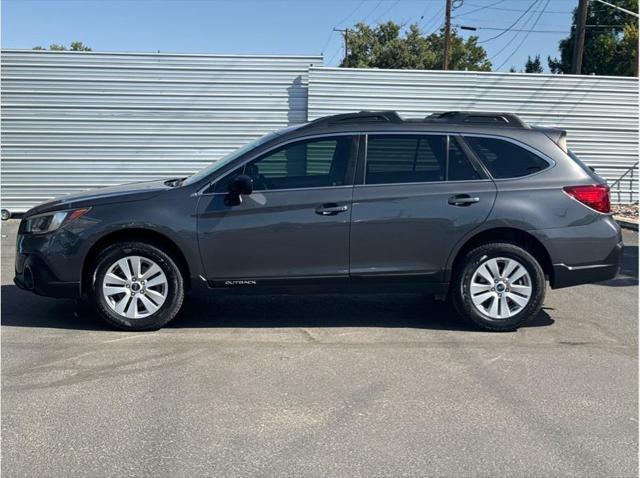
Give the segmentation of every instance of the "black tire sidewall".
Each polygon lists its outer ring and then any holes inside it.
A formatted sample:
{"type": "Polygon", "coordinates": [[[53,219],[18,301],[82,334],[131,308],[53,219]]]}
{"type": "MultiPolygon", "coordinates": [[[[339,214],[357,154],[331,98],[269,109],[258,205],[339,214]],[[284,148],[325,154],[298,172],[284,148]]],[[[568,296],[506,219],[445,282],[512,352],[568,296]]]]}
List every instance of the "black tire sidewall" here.
{"type": "Polygon", "coordinates": [[[180,309],[184,296],[183,280],[181,272],[169,254],[159,248],[152,245],[140,242],[124,242],[109,246],[97,258],[93,272],[92,289],[92,297],[94,303],[105,320],[112,325],[120,329],[141,331],[146,330],[155,330],[172,320],[180,309]],[[116,314],[107,303],[102,293],[102,285],[104,277],[110,267],[118,260],[128,256],[140,256],[152,260],[161,268],[167,277],[168,287],[168,294],[166,300],[158,310],[148,317],[137,319],[129,319],[116,314]]]}
{"type": "Polygon", "coordinates": [[[514,330],[523,325],[537,314],[541,308],[544,300],[546,285],[545,276],[539,263],[530,253],[520,247],[510,243],[493,243],[480,246],[468,252],[459,268],[459,272],[455,275],[453,283],[453,292],[454,304],[459,313],[476,324],[485,329],[496,331],[509,331],[514,330]],[[469,291],[471,279],[475,271],[480,264],[489,258],[503,257],[515,259],[525,267],[531,279],[532,287],[532,294],[529,303],[518,313],[506,319],[493,319],[483,314],[476,309],[472,301],[469,291]]]}

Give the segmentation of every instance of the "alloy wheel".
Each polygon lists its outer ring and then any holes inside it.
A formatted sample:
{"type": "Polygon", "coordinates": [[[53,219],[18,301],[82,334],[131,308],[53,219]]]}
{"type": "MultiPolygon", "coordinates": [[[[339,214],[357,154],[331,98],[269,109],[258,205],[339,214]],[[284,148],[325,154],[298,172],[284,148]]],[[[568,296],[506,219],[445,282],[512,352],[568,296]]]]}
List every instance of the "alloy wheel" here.
{"type": "Polygon", "coordinates": [[[102,291],[105,301],[112,310],[119,315],[131,319],[139,319],[147,317],[153,314],[163,305],[168,295],[168,282],[165,273],[154,261],[142,256],[127,256],[116,261],[109,267],[102,281],[102,291]]]}
{"type": "Polygon", "coordinates": [[[506,319],[518,313],[525,308],[531,299],[532,291],[532,283],[530,275],[526,268],[515,259],[503,257],[485,259],[476,269],[472,276],[470,286],[471,299],[475,307],[480,313],[493,319],[506,319]]]}

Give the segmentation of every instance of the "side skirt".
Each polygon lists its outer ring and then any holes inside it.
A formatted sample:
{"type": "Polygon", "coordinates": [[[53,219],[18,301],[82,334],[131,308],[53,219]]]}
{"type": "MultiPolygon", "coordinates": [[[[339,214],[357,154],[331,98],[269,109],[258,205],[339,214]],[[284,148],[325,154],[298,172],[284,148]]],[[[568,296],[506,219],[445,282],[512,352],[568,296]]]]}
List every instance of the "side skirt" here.
{"type": "MultiPolygon", "coordinates": [[[[228,279],[211,279],[205,282],[207,293],[224,295],[231,294],[247,295],[284,294],[332,294],[409,293],[420,293],[431,294],[443,299],[447,294],[449,283],[427,281],[425,275],[393,276],[377,276],[352,276],[277,278],[268,277],[258,278],[228,279]]],[[[203,284],[201,278],[193,281],[203,284]]]]}

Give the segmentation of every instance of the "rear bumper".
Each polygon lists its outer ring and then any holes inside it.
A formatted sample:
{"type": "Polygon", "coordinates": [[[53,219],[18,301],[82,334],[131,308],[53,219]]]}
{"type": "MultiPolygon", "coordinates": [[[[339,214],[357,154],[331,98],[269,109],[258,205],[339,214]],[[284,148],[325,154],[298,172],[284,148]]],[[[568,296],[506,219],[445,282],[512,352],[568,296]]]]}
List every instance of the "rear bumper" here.
{"type": "Polygon", "coordinates": [[[553,280],[551,284],[552,288],[557,289],[577,285],[604,281],[612,279],[618,274],[621,264],[624,244],[620,241],[603,263],[573,266],[567,265],[562,263],[553,265],[553,280]]]}
{"type": "Polygon", "coordinates": [[[14,279],[16,286],[24,290],[32,292],[39,295],[60,298],[80,298],[80,286],[79,282],[63,282],[58,280],[51,270],[43,260],[36,256],[31,254],[19,254],[16,259],[16,271],[14,279]]]}

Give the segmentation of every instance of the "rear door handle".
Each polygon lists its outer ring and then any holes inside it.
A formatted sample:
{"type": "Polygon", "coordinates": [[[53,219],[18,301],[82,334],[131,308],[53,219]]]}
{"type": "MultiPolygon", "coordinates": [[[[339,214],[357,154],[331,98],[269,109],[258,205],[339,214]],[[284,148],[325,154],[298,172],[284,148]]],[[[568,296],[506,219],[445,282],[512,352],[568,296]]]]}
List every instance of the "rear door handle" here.
{"type": "Polygon", "coordinates": [[[318,215],[329,216],[336,215],[342,212],[346,212],[348,209],[348,205],[343,205],[341,206],[337,204],[333,203],[328,203],[318,207],[315,211],[318,215]]]}
{"type": "Polygon", "coordinates": [[[466,194],[461,194],[452,196],[448,200],[448,204],[456,206],[467,206],[471,205],[480,201],[480,197],[472,197],[466,194]]]}

